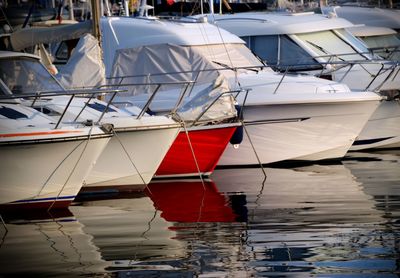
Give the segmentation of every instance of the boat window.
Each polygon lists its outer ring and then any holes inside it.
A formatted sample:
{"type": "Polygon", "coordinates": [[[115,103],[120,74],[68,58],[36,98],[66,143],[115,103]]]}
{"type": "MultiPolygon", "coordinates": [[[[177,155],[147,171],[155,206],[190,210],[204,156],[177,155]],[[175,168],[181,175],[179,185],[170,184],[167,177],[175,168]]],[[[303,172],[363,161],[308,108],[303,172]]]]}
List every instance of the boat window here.
{"type": "Polygon", "coordinates": [[[248,41],[250,42],[250,49],[265,61],[269,65],[278,70],[285,70],[289,66],[289,71],[308,70],[321,69],[322,67],[315,59],[288,37],[283,35],[266,35],[262,36],[256,36],[248,37],[248,41]]]}
{"type": "Polygon", "coordinates": [[[0,115],[1,115],[7,118],[11,119],[15,119],[28,118],[28,116],[20,112],[15,110],[8,107],[0,106],[0,115]]]}
{"type": "MultiPolygon", "coordinates": [[[[101,112],[105,111],[106,107],[106,106],[100,103],[94,102],[96,103],[89,103],[87,106],[100,112],[101,112]]],[[[108,113],[109,112],[116,112],[116,110],[115,110],[110,107],[108,107],[106,112],[108,113]]]]}
{"type": "Polygon", "coordinates": [[[299,34],[296,35],[304,44],[317,54],[317,57],[322,57],[327,61],[349,61],[366,60],[366,58],[360,54],[347,42],[340,38],[337,34],[332,31],[322,31],[318,32],[299,34]]]}
{"type": "Polygon", "coordinates": [[[13,94],[30,94],[42,91],[60,91],[63,89],[54,79],[41,63],[33,59],[27,58],[8,58],[4,59],[0,59],[0,78],[13,94]]]}
{"type": "Polygon", "coordinates": [[[369,49],[373,51],[373,53],[377,54],[382,57],[389,60],[400,61],[400,39],[395,36],[397,35],[383,35],[381,36],[375,36],[361,37],[361,39],[365,42],[369,49]]]}
{"type": "Polygon", "coordinates": [[[76,46],[79,41],[79,39],[71,39],[73,40],[62,41],[61,43],[53,45],[51,50],[55,57],[54,64],[66,64],[71,56],[72,53],[76,46]]]}
{"type": "Polygon", "coordinates": [[[62,114],[54,110],[50,109],[46,107],[32,107],[36,110],[49,116],[59,116],[62,114]]]}
{"type": "Polygon", "coordinates": [[[276,65],[278,62],[279,51],[278,50],[278,36],[253,36],[248,38],[248,39],[250,43],[250,49],[269,65],[276,65]]]}
{"type": "Polygon", "coordinates": [[[68,52],[68,48],[66,43],[65,41],[61,43],[60,44],[56,51],[55,56],[57,62],[66,63],[69,57],[68,52]]]}
{"type": "Polygon", "coordinates": [[[338,37],[350,44],[356,52],[362,53],[364,56],[368,56],[369,60],[370,59],[374,58],[368,54],[369,51],[367,46],[364,41],[363,41],[356,37],[346,30],[344,29],[337,29],[333,32],[338,35],[338,37]]]}

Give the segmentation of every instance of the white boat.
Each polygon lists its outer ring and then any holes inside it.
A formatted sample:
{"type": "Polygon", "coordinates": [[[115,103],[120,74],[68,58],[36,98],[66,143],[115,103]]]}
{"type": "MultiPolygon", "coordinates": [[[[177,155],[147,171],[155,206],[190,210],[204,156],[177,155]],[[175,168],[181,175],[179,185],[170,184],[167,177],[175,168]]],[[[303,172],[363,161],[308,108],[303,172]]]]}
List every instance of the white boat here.
{"type": "Polygon", "coordinates": [[[349,33],[346,29],[355,25],[342,18],[330,17],[320,14],[308,13],[294,14],[257,12],[259,13],[241,13],[230,15],[210,15],[209,18],[217,25],[241,37],[256,54],[270,65],[282,70],[288,69],[293,72],[307,72],[320,75],[346,84],[352,89],[377,91],[397,89],[400,87],[400,78],[395,78],[399,68],[396,64],[371,55],[365,44],[349,33]]]}
{"type": "MultiPolygon", "coordinates": [[[[32,108],[17,103],[12,99],[6,99],[4,95],[0,103],[0,154],[1,158],[0,177],[0,199],[2,204],[6,203],[7,208],[13,209],[20,208],[41,208],[45,209],[65,207],[71,203],[80,190],[85,179],[112,136],[97,125],[86,126],[79,123],[62,124],[57,128],[54,119],[43,114],[32,108]]],[[[2,81],[2,92],[7,89],[2,81]]],[[[3,80],[5,72],[1,71],[1,80],[3,80]]]]}
{"type": "MultiPolygon", "coordinates": [[[[85,181],[84,187],[109,187],[131,185],[144,185],[149,183],[174,141],[180,131],[181,125],[169,117],[163,116],[145,116],[138,118],[140,109],[136,109],[138,114],[134,115],[126,112],[114,106],[109,106],[101,121],[102,123],[112,124],[115,136],[111,140],[99,158],[95,166],[85,181]]],[[[98,119],[106,108],[106,103],[99,100],[91,100],[88,106],[82,112],[82,107],[85,107],[86,98],[77,99],[71,103],[71,114],[64,116],[66,120],[73,119],[79,114],[79,119],[98,119]]],[[[66,97],[54,97],[50,103],[37,102],[36,107],[43,107],[55,112],[61,111],[68,101],[66,97]]]]}
{"type": "Polygon", "coordinates": [[[399,61],[400,59],[400,39],[398,35],[400,30],[400,12],[394,9],[376,8],[357,6],[325,6],[321,8],[323,14],[331,15],[345,19],[356,25],[353,27],[347,28],[348,31],[361,40],[367,45],[368,49],[388,60],[399,61]]]}
{"type": "MultiPolygon", "coordinates": [[[[276,69],[293,72],[307,72],[345,83],[352,89],[357,90],[369,89],[384,94],[388,91],[400,89],[400,79],[398,62],[384,60],[380,57],[371,55],[366,45],[351,34],[346,29],[355,25],[344,19],[309,13],[298,14],[260,13],[243,13],[232,15],[214,15],[209,17],[218,26],[234,33],[244,39],[251,50],[276,69]]],[[[398,123],[400,115],[400,107],[397,100],[382,102],[362,131],[351,150],[356,150],[374,148],[391,148],[400,146],[400,127],[398,123]]]]}
{"type": "MultiPolygon", "coordinates": [[[[143,84],[150,81],[134,79],[128,86],[129,79],[126,71],[118,71],[122,76],[124,82],[122,88],[135,95],[140,94],[145,97],[132,99],[132,95],[116,95],[113,102],[124,111],[137,116],[138,110],[136,106],[139,102],[147,112],[148,99],[154,99],[148,109],[153,112],[157,110],[154,103],[159,104],[158,86],[162,86],[163,89],[175,85],[174,93],[180,91],[183,95],[170,98],[165,102],[171,107],[162,107],[161,114],[168,114],[186,125],[180,132],[156,171],[156,177],[163,177],[210,175],[214,169],[232,135],[240,124],[238,123],[234,100],[231,96],[222,95],[224,86],[214,83],[219,80],[215,76],[208,88],[204,86],[199,94],[190,94],[190,88],[196,82],[185,76],[177,83],[174,76],[165,75],[155,83],[148,86],[143,84]],[[175,87],[182,86],[183,91],[175,87]]],[[[53,56],[59,72],[56,76],[66,88],[74,87],[105,86],[104,65],[98,61],[102,54],[98,41],[91,35],[86,33],[91,32],[86,22],[76,24],[45,28],[31,28],[17,31],[10,36],[10,43],[14,49],[21,50],[27,47],[43,43],[53,43],[53,56]],[[64,40],[79,39],[71,55],[67,54],[68,45],[64,40]]],[[[41,48],[40,54],[48,67],[54,71],[54,67],[49,58],[41,48]]],[[[122,80],[118,78],[109,81],[111,86],[121,87],[122,80]]],[[[124,63],[126,68],[131,68],[131,60],[123,58],[120,64],[124,63]]],[[[146,67],[135,67],[142,75],[146,67]]],[[[109,33],[105,33],[103,42],[108,40],[109,33]]]]}
{"type": "Polygon", "coordinates": [[[239,147],[228,145],[218,165],[239,165],[280,162],[286,160],[314,160],[337,159],[343,157],[379,103],[380,97],[371,92],[351,92],[347,86],[336,82],[303,75],[283,75],[264,68],[264,66],[246,47],[243,41],[236,36],[208,23],[191,20],[174,22],[151,18],[104,18],[101,23],[103,36],[108,38],[103,44],[106,72],[110,73],[114,63],[123,57],[134,60],[136,68],[147,67],[148,75],[141,77],[150,79],[166,73],[178,75],[189,72],[199,80],[204,75],[216,70],[229,81],[230,89],[250,90],[249,94],[241,93],[237,99],[240,104],[244,105],[243,112],[244,121],[253,145],[245,135],[239,147]],[[134,53],[144,54],[139,56],[127,55],[134,53]],[[260,162],[255,156],[255,152],[259,155],[260,162]],[[126,36],[131,33],[136,36],[126,36]]]}
{"type": "MultiPolygon", "coordinates": [[[[114,186],[136,184],[145,184],[149,183],[162,160],[174,141],[180,129],[180,125],[172,119],[164,116],[134,116],[95,98],[65,96],[55,94],[44,98],[24,101],[25,104],[33,106],[37,109],[46,113],[56,119],[69,122],[78,120],[112,124],[114,136],[100,156],[89,175],[85,179],[84,186],[114,186]],[[66,113],[62,113],[67,104],[69,108],[66,113]]],[[[36,56],[22,53],[8,53],[2,53],[0,62],[1,68],[5,71],[6,67],[12,71],[23,68],[27,74],[23,75],[18,79],[3,80],[10,88],[10,93],[17,94],[23,94],[29,92],[31,88],[23,83],[17,83],[29,77],[31,72],[36,71],[34,86],[43,91],[57,91],[61,93],[64,89],[46,70],[36,56]]],[[[141,109],[137,109],[138,114],[141,109]]]]}
{"type": "Polygon", "coordinates": [[[400,11],[397,9],[382,8],[374,7],[368,7],[358,6],[344,5],[342,6],[325,6],[321,8],[322,12],[326,14],[332,13],[341,18],[343,18],[355,24],[359,25],[361,24],[371,26],[390,28],[400,32],[400,11]]]}

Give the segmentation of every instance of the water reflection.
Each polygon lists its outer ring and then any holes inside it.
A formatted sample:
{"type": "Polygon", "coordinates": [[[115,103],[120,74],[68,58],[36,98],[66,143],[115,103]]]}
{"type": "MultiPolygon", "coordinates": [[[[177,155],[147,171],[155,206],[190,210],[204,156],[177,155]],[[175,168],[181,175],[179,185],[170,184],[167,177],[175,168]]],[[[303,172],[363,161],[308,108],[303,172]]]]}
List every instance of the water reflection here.
{"type": "Polygon", "coordinates": [[[184,244],[179,241],[173,239],[175,236],[175,232],[169,228],[169,223],[160,216],[160,212],[155,209],[151,200],[144,195],[144,193],[140,195],[136,194],[128,198],[117,198],[83,202],[80,206],[73,206],[70,208],[75,216],[84,227],[84,231],[93,236],[93,242],[98,248],[103,258],[113,263],[107,270],[126,269],[131,269],[144,262],[153,262],[173,260],[184,257],[184,244]]]}
{"type": "Polygon", "coordinates": [[[101,259],[101,255],[93,244],[91,235],[83,232],[81,223],[79,223],[69,210],[60,210],[54,215],[46,213],[18,215],[18,219],[15,215],[5,215],[8,230],[5,234],[0,246],[0,277],[13,276],[17,276],[21,277],[30,276],[35,276],[39,277],[48,276],[76,276],[92,274],[106,274],[105,268],[107,267],[108,263],[101,259]]]}
{"type": "Polygon", "coordinates": [[[365,153],[357,152],[351,153],[343,163],[352,173],[361,184],[364,192],[372,197],[374,201],[374,205],[376,209],[383,211],[385,215],[390,216],[387,218],[400,218],[400,150],[393,150],[389,151],[383,151],[375,153],[365,153]]]}
{"type": "Polygon", "coordinates": [[[163,182],[153,182],[147,187],[145,192],[149,198],[153,201],[155,208],[161,211],[161,217],[170,222],[234,222],[238,217],[227,203],[226,197],[219,193],[214,182],[210,180],[203,180],[198,179],[194,180],[182,180],[163,182]]]}
{"type": "Polygon", "coordinates": [[[375,153],[351,153],[342,163],[333,165],[314,165],[289,169],[267,168],[265,181],[262,171],[258,168],[217,170],[210,180],[186,180],[155,182],[149,185],[144,192],[91,197],[83,195],[74,206],[70,207],[70,215],[37,219],[6,218],[9,230],[0,246],[0,275],[33,273],[51,276],[74,276],[92,274],[126,276],[221,276],[236,277],[259,276],[320,276],[324,277],[347,276],[373,276],[396,277],[400,270],[400,152],[391,151],[375,153]]]}

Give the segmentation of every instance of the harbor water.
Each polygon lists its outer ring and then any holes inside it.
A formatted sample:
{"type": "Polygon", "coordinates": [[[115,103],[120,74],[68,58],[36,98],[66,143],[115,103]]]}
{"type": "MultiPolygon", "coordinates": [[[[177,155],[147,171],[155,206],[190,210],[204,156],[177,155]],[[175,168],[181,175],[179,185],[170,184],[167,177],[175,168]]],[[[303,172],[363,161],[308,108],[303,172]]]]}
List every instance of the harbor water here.
{"type": "Polygon", "coordinates": [[[155,181],[142,191],[131,190],[120,193],[111,191],[96,195],[82,194],[69,209],[38,214],[2,214],[6,227],[0,225],[0,277],[20,276],[53,277],[311,277],[398,277],[400,273],[400,150],[380,152],[355,152],[348,154],[343,161],[332,164],[318,164],[286,168],[264,168],[266,177],[261,168],[218,169],[207,179],[173,180],[155,181]]]}

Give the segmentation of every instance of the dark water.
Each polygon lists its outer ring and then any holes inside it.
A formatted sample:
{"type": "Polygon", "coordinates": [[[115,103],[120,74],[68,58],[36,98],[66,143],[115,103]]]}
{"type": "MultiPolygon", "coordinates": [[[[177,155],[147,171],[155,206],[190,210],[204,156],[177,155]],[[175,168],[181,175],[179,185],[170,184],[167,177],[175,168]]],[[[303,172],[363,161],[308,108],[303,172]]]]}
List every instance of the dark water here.
{"type": "Polygon", "coordinates": [[[65,211],[42,215],[5,216],[8,232],[1,226],[0,257],[0,276],[25,276],[48,277],[52,276],[117,277],[256,277],[260,276],[277,277],[400,277],[400,151],[376,153],[352,153],[340,164],[307,166],[287,169],[265,168],[267,176],[265,182],[261,169],[240,169],[218,170],[203,185],[199,180],[153,183],[145,192],[122,194],[94,199],[85,197],[65,211]]]}

